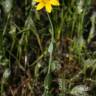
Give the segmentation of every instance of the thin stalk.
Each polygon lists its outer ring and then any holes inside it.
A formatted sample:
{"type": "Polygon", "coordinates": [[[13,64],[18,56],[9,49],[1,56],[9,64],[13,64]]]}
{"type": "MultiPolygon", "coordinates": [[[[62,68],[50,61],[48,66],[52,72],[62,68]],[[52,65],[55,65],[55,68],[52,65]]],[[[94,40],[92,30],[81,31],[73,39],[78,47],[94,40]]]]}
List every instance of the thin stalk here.
{"type": "MultiPolygon", "coordinates": [[[[54,37],[54,30],[52,22],[50,17],[48,13],[47,14],[49,21],[49,22],[51,26],[51,30],[50,35],[51,33],[51,39],[50,44],[53,44],[48,46],[50,47],[51,45],[52,48],[50,52],[49,50],[49,62],[48,69],[46,77],[45,82],[49,82],[49,77],[51,70],[51,66],[53,58],[52,53],[53,55],[53,51],[54,37]]],[[[48,95],[49,91],[49,87],[50,87],[49,83],[45,85],[45,87],[44,96],[49,96],[49,93],[48,95]]]]}
{"type": "Polygon", "coordinates": [[[49,14],[47,13],[48,18],[51,26],[51,42],[54,43],[54,29],[52,21],[49,14]]]}
{"type": "MultiPolygon", "coordinates": [[[[51,26],[51,43],[54,44],[54,30],[52,22],[49,14],[47,13],[48,18],[51,26]]],[[[50,73],[50,69],[53,57],[52,55],[53,53],[53,49],[51,53],[50,51],[49,63],[48,68],[48,75],[50,73]]]]}

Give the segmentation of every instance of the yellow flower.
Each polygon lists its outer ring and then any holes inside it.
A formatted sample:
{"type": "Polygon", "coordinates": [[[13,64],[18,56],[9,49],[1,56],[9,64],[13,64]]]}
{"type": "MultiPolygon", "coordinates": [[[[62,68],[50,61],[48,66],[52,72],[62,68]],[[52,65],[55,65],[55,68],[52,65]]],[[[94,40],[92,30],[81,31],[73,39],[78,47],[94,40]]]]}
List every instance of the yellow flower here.
{"type": "Polygon", "coordinates": [[[59,0],[36,0],[34,1],[39,4],[36,5],[36,10],[42,10],[40,9],[45,8],[45,10],[49,13],[51,13],[52,9],[52,6],[59,6],[60,5],[59,0]]]}

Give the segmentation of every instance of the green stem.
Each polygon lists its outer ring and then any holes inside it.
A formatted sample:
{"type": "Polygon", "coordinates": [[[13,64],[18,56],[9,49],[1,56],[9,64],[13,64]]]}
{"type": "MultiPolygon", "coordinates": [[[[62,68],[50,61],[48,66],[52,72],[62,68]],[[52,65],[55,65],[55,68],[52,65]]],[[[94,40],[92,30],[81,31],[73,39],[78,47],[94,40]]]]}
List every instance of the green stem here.
{"type": "MultiPolygon", "coordinates": [[[[52,48],[51,51],[49,51],[49,65],[48,65],[48,71],[47,71],[46,79],[45,79],[45,82],[49,82],[49,75],[50,75],[50,71],[51,71],[52,58],[53,59],[52,53],[53,54],[53,44],[54,44],[54,28],[53,28],[53,25],[50,17],[49,14],[47,13],[48,19],[49,19],[49,22],[51,26],[51,32],[50,33],[51,34],[51,41],[50,42],[49,48],[51,46],[52,48]],[[52,44],[52,45],[51,45],[52,44]]],[[[44,91],[44,96],[49,96],[49,87],[50,87],[50,84],[49,83],[45,84],[45,91],[44,91]]],[[[49,50],[49,49],[48,49],[49,50]]]]}
{"type": "MultiPolygon", "coordinates": [[[[54,30],[52,22],[49,14],[47,13],[48,18],[51,26],[51,43],[54,44],[54,30]]],[[[52,57],[53,51],[53,49],[51,53],[50,51],[49,63],[48,70],[48,75],[50,72],[50,68],[52,63],[52,59],[53,55],[52,57]]]]}
{"type": "Polygon", "coordinates": [[[52,21],[49,14],[47,13],[48,18],[51,26],[51,42],[54,43],[54,30],[53,26],[52,21]]]}

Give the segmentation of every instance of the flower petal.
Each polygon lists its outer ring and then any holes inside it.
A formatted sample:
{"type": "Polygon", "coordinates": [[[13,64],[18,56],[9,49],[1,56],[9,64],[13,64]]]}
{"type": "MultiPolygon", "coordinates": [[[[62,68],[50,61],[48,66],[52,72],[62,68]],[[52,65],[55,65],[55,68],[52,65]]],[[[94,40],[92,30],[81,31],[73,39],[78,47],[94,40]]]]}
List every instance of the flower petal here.
{"type": "Polygon", "coordinates": [[[59,0],[50,0],[50,3],[55,6],[59,6],[60,5],[59,0]]]}
{"type": "Polygon", "coordinates": [[[45,7],[46,11],[49,13],[51,13],[52,9],[51,3],[50,2],[46,4],[45,7]]]}
{"type": "Polygon", "coordinates": [[[38,5],[37,3],[36,10],[40,10],[44,7],[44,3],[39,3],[38,5]]]}

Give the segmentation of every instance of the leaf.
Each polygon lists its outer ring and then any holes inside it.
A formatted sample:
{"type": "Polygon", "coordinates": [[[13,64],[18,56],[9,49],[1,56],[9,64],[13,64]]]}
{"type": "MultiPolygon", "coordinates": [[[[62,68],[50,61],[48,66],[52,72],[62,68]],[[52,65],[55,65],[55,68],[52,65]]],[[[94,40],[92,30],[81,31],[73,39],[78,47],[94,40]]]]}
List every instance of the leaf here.
{"type": "Polygon", "coordinates": [[[3,79],[6,80],[9,76],[10,74],[10,70],[8,69],[6,69],[3,74],[3,79]]]}
{"type": "Polygon", "coordinates": [[[41,68],[41,64],[39,62],[35,67],[35,76],[38,77],[39,75],[39,69],[41,68]]]}
{"type": "Polygon", "coordinates": [[[95,29],[95,25],[96,13],[94,13],[91,17],[91,22],[92,26],[90,31],[88,39],[88,44],[94,36],[95,29]]]}
{"type": "Polygon", "coordinates": [[[53,43],[51,42],[48,49],[48,52],[51,53],[53,52],[53,43]]]}
{"type": "Polygon", "coordinates": [[[78,55],[80,55],[83,49],[84,47],[85,49],[85,43],[83,39],[83,37],[78,37],[80,38],[74,38],[73,41],[72,47],[70,49],[75,53],[78,55]]]}
{"type": "Polygon", "coordinates": [[[26,28],[31,30],[36,37],[37,40],[40,47],[41,52],[42,50],[42,46],[40,37],[37,30],[34,22],[31,16],[28,16],[25,22],[25,26],[26,28]]]}
{"type": "Polygon", "coordinates": [[[12,35],[14,35],[15,32],[16,34],[16,26],[12,25],[11,26],[9,33],[12,35]]]}
{"type": "Polygon", "coordinates": [[[9,13],[11,11],[12,5],[12,0],[6,0],[2,2],[2,3],[5,13],[9,13]]]}
{"type": "Polygon", "coordinates": [[[56,71],[60,70],[61,66],[58,61],[56,61],[54,60],[51,64],[51,71],[56,71]]]}
{"type": "Polygon", "coordinates": [[[93,73],[96,69],[96,59],[86,59],[88,60],[84,60],[84,69],[83,69],[85,73],[88,68],[92,68],[92,72],[90,73],[93,73]]]}
{"type": "Polygon", "coordinates": [[[52,79],[51,74],[47,74],[44,81],[44,85],[45,89],[44,87],[45,90],[43,95],[46,96],[51,96],[49,94],[50,84],[51,86],[51,81],[52,79]]]}
{"type": "Polygon", "coordinates": [[[47,89],[48,90],[50,86],[51,82],[51,75],[49,74],[47,74],[46,78],[45,76],[44,85],[45,89],[47,89]]]}
{"type": "Polygon", "coordinates": [[[71,90],[71,94],[75,96],[88,96],[87,91],[89,91],[89,87],[84,85],[78,85],[71,90]]]}

